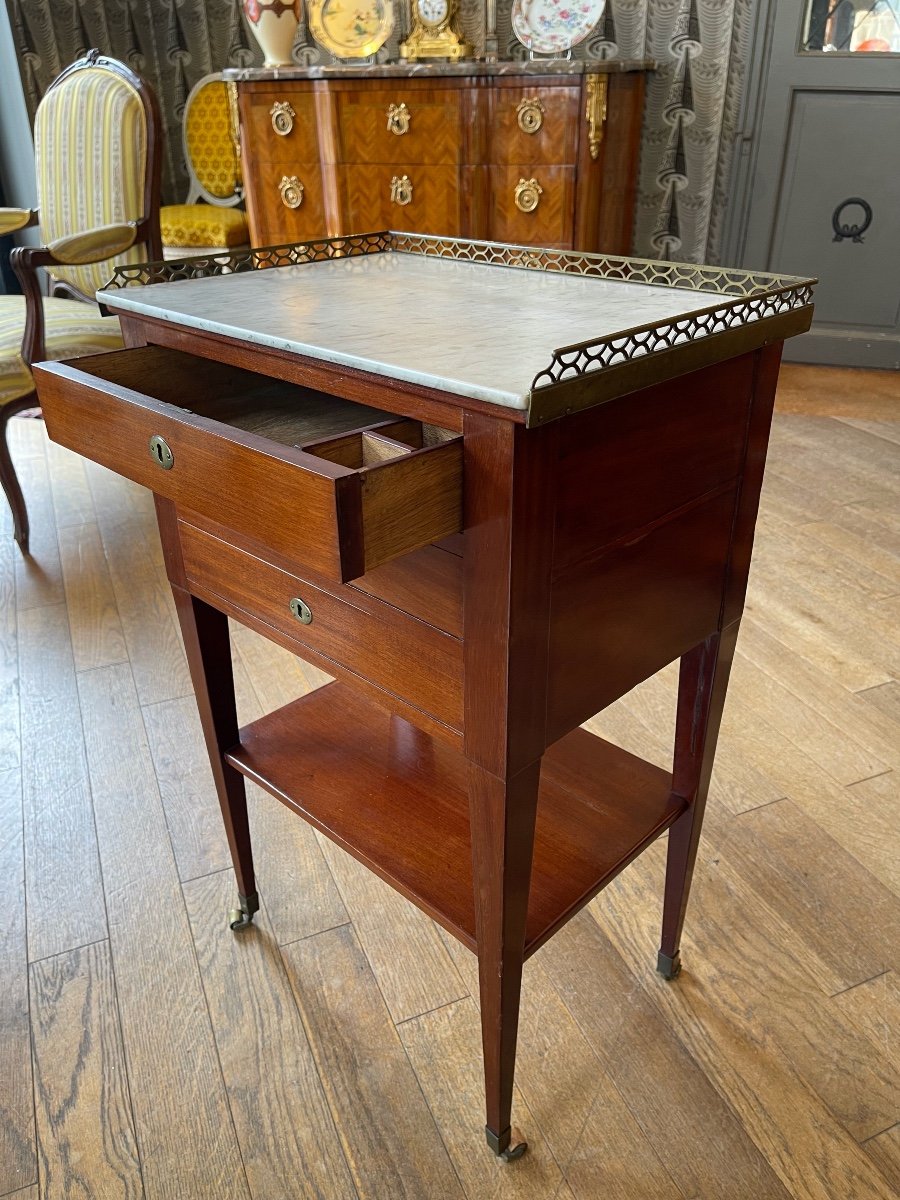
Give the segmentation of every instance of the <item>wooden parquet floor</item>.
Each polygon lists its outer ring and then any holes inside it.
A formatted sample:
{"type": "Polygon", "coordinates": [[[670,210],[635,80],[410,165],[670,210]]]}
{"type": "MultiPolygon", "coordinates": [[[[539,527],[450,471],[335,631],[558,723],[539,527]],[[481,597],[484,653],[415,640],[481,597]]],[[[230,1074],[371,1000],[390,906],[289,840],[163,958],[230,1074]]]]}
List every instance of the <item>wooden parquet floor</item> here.
{"type": "MultiPolygon", "coordinates": [[[[665,846],[657,843],[526,965],[515,1117],[532,1145],[521,1163],[498,1165],[484,1146],[474,958],[370,874],[257,790],[251,800],[263,908],[253,929],[236,938],[225,927],[234,884],[147,493],[49,444],[40,421],[14,420],[11,434],[33,520],[33,560],[15,551],[5,506],[0,514],[0,1196],[209,1200],[445,1200],[882,1200],[900,1194],[900,960],[900,389],[896,375],[786,368],[750,589],[688,920],[681,980],[669,986],[654,973],[665,846]]],[[[318,672],[238,627],[233,650],[243,720],[253,719],[323,681],[318,672]]],[[[596,725],[629,748],[666,765],[674,722],[672,667],[603,714],[596,725]]]]}

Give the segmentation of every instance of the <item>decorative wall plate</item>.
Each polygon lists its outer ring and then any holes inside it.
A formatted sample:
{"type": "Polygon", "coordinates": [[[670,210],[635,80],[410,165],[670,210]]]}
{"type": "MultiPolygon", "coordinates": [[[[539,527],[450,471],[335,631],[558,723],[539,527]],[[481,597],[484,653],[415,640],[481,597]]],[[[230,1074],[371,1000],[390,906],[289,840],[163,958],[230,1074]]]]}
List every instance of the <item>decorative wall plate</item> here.
{"type": "Polygon", "coordinates": [[[600,21],[604,12],[606,0],[522,0],[514,0],[511,16],[513,30],[518,40],[530,51],[545,54],[564,54],[587,37],[600,21]]]}
{"type": "Polygon", "coordinates": [[[393,0],[308,0],[309,28],[318,43],[336,57],[346,59],[369,57],[381,48],[392,32],[394,21],[393,0]]]}

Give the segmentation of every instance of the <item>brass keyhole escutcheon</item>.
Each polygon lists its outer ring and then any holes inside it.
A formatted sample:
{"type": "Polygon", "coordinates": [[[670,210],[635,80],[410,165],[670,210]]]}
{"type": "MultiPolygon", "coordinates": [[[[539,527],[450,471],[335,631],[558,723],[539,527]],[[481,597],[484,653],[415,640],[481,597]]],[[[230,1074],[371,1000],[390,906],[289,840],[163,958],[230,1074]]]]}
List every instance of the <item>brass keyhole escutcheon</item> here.
{"type": "Polygon", "coordinates": [[[174,464],[174,454],[164,438],[159,435],[152,435],[149,440],[149,447],[150,453],[154,460],[162,469],[167,470],[171,469],[174,464]]]}
{"type": "Polygon", "coordinates": [[[271,122],[274,132],[280,136],[286,136],[292,132],[296,112],[288,101],[275,101],[270,111],[271,122]]]}
{"type": "Polygon", "coordinates": [[[515,189],[515,194],[514,198],[517,208],[524,213],[529,213],[535,211],[539,204],[543,189],[535,179],[532,178],[528,180],[520,179],[515,189]]]}
{"type": "Polygon", "coordinates": [[[413,195],[413,185],[407,175],[401,177],[393,176],[391,182],[391,187],[390,198],[391,202],[401,206],[406,206],[412,201],[413,195]]]}
{"type": "Polygon", "coordinates": [[[516,109],[518,127],[527,134],[536,134],[542,127],[545,109],[540,100],[536,98],[526,98],[521,100],[516,109]]]}
{"type": "Polygon", "coordinates": [[[283,176],[279,185],[279,192],[283,205],[290,209],[298,209],[303,202],[304,194],[304,186],[297,176],[289,176],[283,176]]]}
{"type": "Polygon", "coordinates": [[[313,617],[310,609],[303,600],[298,597],[290,598],[289,606],[292,613],[302,624],[307,625],[311,624],[313,617]]]}
{"type": "Polygon", "coordinates": [[[411,115],[404,101],[401,105],[390,104],[387,111],[387,130],[395,135],[400,136],[406,134],[410,127],[411,115]]]}

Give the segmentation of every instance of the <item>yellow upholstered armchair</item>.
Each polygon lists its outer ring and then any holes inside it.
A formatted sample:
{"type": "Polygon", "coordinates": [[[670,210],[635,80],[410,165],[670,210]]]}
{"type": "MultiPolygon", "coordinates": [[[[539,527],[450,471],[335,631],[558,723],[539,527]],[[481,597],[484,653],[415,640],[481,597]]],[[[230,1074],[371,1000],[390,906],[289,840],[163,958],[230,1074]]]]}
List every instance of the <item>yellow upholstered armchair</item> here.
{"type": "Polygon", "coordinates": [[[160,259],[159,206],[161,152],[159,108],[153,92],[128,67],[93,50],[62,73],[49,88],[36,111],[34,135],[38,209],[0,209],[0,234],[39,225],[43,246],[13,249],[10,260],[23,288],[24,296],[0,296],[0,480],[13,512],[15,537],[24,554],[28,552],[29,527],[26,506],[6,443],[9,417],[37,403],[30,368],[33,362],[99,352],[122,345],[118,319],[101,315],[94,297],[119,264],[160,259]],[[50,275],[50,295],[42,297],[38,272],[43,267],[50,275]]]}
{"type": "Polygon", "coordinates": [[[160,212],[163,247],[167,257],[179,257],[207,251],[224,251],[248,245],[249,233],[245,213],[237,207],[244,199],[235,85],[224,81],[219,73],[204,76],[192,89],[185,104],[183,123],[183,146],[190,182],[186,204],[164,206],[160,212]]]}

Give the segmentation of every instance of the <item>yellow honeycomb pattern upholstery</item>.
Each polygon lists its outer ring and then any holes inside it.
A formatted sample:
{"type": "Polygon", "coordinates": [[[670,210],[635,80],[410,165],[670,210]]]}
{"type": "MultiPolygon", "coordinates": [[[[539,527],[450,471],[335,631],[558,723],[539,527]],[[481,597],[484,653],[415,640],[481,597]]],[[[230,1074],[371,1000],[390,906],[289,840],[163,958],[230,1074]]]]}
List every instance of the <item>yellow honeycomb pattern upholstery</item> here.
{"type": "MultiPolygon", "coordinates": [[[[64,236],[139,219],[143,216],[147,141],[146,117],[138,91],[117,72],[98,66],[81,69],[49,90],[37,110],[34,129],[35,163],[42,241],[46,245],[64,236]]],[[[53,275],[91,296],[111,278],[115,265],[146,261],[148,248],[140,243],[117,257],[95,264],[54,268],[53,275]]]]}
{"type": "MultiPolygon", "coordinates": [[[[123,346],[118,317],[102,317],[96,307],[76,301],[44,297],[45,345],[48,359],[56,360],[118,348],[123,346]]],[[[26,317],[24,296],[0,296],[0,407],[31,392],[33,388],[31,373],[21,357],[21,343],[26,317]]]]}
{"type": "Polygon", "coordinates": [[[231,208],[223,209],[204,204],[164,205],[160,214],[162,240],[165,247],[179,247],[230,248],[247,244],[250,237],[245,214],[239,210],[231,208]]]}
{"type": "Polygon", "coordinates": [[[189,159],[195,175],[202,188],[220,199],[230,199],[242,182],[241,166],[232,131],[232,121],[226,82],[214,79],[197,90],[185,114],[185,143],[189,159]]]}

